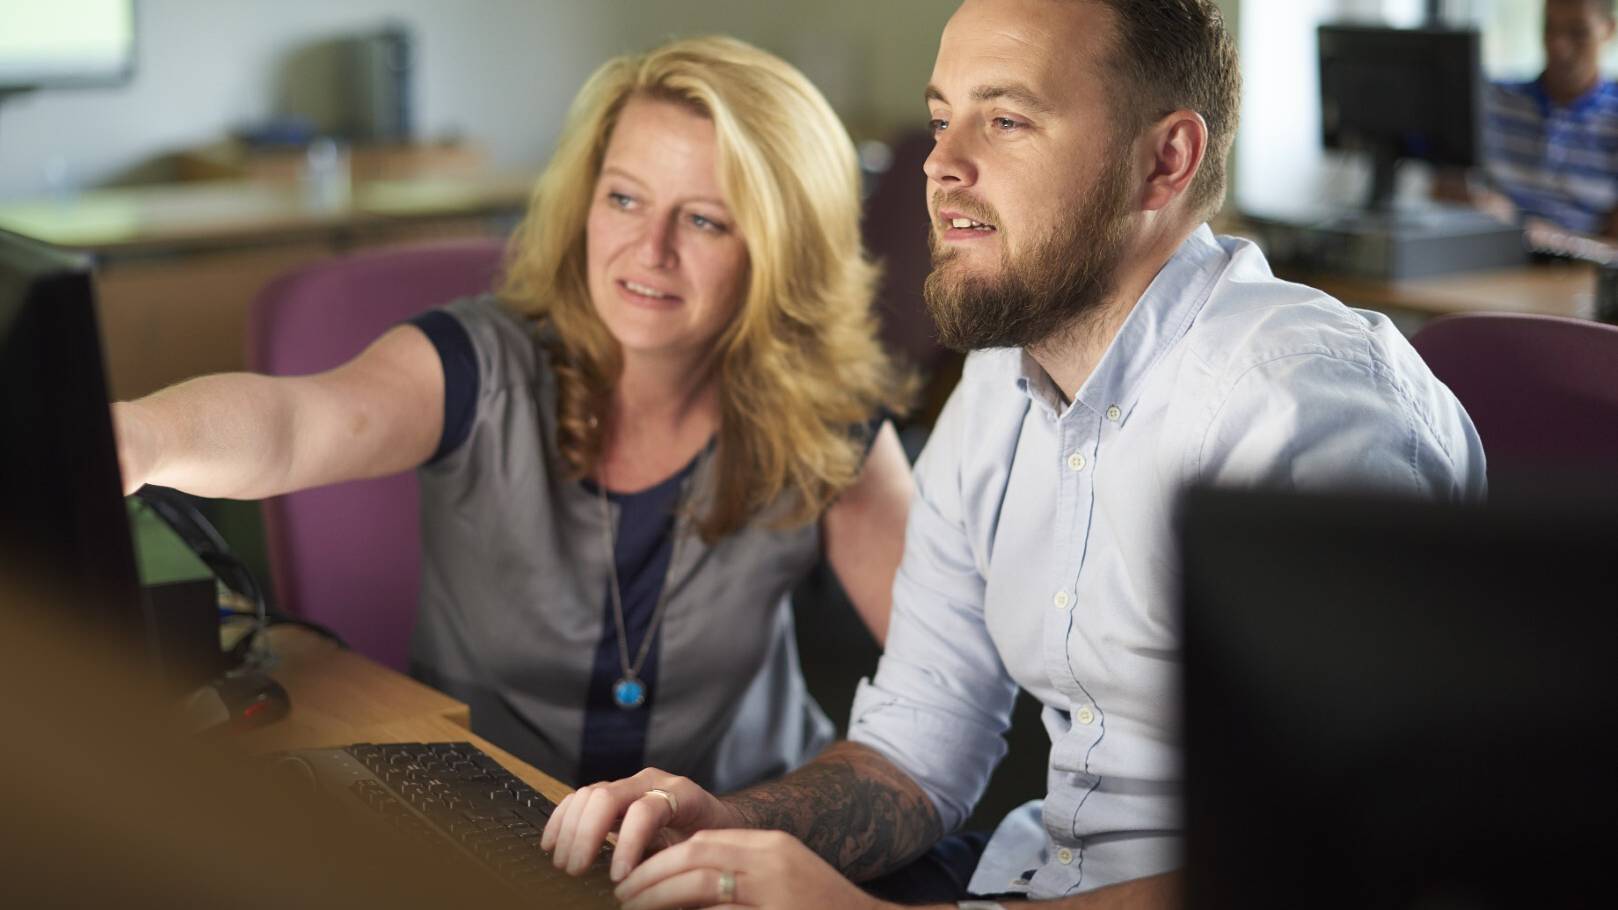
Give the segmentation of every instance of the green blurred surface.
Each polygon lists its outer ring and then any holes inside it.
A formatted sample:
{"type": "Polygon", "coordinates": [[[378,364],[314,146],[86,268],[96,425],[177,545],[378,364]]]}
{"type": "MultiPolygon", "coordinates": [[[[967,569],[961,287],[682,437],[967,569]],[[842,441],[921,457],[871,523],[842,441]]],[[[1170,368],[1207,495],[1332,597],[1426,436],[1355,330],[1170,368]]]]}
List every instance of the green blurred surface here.
{"type": "Polygon", "coordinates": [[[126,501],[141,584],[148,586],[210,578],[211,574],[208,568],[161,518],[137,499],[131,498],[126,501]]]}

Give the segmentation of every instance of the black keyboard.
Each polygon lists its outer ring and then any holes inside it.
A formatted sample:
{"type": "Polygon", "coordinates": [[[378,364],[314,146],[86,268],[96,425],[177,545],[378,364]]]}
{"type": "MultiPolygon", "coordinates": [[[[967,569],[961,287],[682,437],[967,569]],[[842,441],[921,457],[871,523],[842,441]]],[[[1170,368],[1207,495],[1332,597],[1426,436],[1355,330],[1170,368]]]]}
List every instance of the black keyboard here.
{"type": "Polygon", "coordinates": [[[462,853],[525,898],[545,897],[544,907],[616,907],[607,870],[610,854],[605,850],[586,874],[576,878],[556,869],[539,846],[540,834],[556,806],[469,742],[358,744],[340,748],[288,752],[282,760],[306,763],[315,781],[328,793],[344,793],[355,810],[377,822],[393,836],[429,844],[434,849],[462,853]]]}

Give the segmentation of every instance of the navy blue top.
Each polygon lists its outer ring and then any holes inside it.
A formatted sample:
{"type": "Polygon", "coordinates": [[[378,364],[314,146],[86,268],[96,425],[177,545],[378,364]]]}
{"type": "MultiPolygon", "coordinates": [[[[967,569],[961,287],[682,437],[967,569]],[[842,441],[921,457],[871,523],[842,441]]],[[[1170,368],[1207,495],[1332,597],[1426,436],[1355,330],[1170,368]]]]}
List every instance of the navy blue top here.
{"type": "Polygon", "coordinates": [[[462,323],[448,312],[433,309],[408,321],[427,335],[438,352],[444,373],[444,403],[443,426],[439,445],[427,463],[433,463],[460,446],[469,436],[475,415],[479,389],[479,376],[476,355],[471,339],[462,323]]]}
{"type": "MultiPolygon", "coordinates": [[[[694,459],[673,476],[648,489],[629,494],[608,492],[608,498],[620,508],[614,538],[614,564],[623,603],[626,646],[631,667],[645,642],[672,558],[676,513],[683,484],[698,462],[694,459]]],[[[610,587],[603,600],[603,631],[595,653],[587,696],[583,741],[579,765],[579,785],[631,776],[644,768],[648,724],[658,689],[659,638],[654,636],[636,676],[645,687],[645,700],[639,707],[627,709],[618,706],[611,690],[624,673],[610,587]]],[[[580,481],[595,496],[599,488],[590,480],[580,481]]]]}

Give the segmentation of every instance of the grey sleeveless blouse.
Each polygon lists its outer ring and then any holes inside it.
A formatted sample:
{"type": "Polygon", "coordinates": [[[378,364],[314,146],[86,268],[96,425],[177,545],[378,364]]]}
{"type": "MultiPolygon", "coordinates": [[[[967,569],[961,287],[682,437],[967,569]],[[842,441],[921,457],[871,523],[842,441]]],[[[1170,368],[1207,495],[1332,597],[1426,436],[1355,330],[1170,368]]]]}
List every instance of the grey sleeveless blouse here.
{"type": "MultiPolygon", "coordinates": [[[[479,383],[471,430],[464,442],[419,470],[423,539],[421,601],[411,647],[412,675],[470,705],[474,731],[559,780],[576,780],[593,657],[602,634],[602,609],[613,564],[605,545],[600,501],[577,482],[557,476],[556,382],[534,324],[506,310],[492,295],[458,300],[443,309],[463,325],[475,351],[479,383]]],[[[711,548],[681,519],[681,538],[665,582],[667,603],[660,630],[660,666],[646,743],[646,762],[723,793],[780,775],[809,759],[831,740],[834,728],[808,694],[799,668],[788,593],[820,556],[818,524],[773,531],[766,515],[711,548]]],[[[700,455],[688,488],[690,505],[701,515],[714,494],[712,447],[700,455]]]]}

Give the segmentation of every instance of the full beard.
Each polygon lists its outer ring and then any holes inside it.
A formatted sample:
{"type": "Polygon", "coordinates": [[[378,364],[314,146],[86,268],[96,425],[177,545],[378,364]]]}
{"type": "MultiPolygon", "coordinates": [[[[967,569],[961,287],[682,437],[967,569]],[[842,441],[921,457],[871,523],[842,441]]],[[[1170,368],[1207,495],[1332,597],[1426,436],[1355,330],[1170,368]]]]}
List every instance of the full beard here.
{"type": "MultiPolygon", "coordinates": [[[[990,277],[960,274],[959,252],[940,243],[936,229],[929,232],[933,268],[924,285],[924,298],[942,344],[957,351],[1003,347],[1029,347],[1081,329],[1113,292],[1128,239],[1128,163],[1120,157],[1100,176],[1092,192],[1080,201],[1073,216],[1014,258],[1003,246],[1000,274],[990,277]]],[[[935,196],[934,211],[953,207],[973,211],[984,209],[981,204],[966,205],[935,196]]],[[[984,212],[986,222],[1001,225],[993,212],[984,212]]]]}

